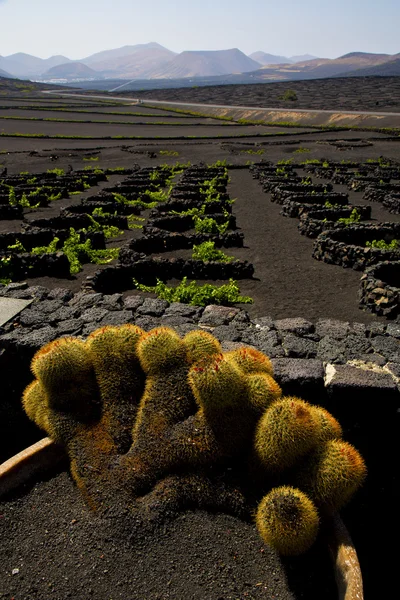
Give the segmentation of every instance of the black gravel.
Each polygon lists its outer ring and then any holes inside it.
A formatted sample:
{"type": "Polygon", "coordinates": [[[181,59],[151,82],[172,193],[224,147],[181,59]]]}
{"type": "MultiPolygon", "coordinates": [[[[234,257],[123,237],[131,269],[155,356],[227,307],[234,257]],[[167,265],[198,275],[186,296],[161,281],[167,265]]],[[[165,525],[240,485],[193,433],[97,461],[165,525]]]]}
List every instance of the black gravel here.
{"type": "Polygon", "coordinates": [[[276,554],[262,542],[253,524],[226,514],[191,511],[150,527],[149,522],[109,515],[101,518],[89,512],[68,474],[63,472],[46,481],[21,489],[19,493],[0,504],[0,599],[5,600],[62,600],[66,598],[112,600],[134,598],[150,600],[181,599],[237,600],[242,599],[286,600],[323,598],[329,600],[336,597],[333,572],[326,549],[317,545],[309,554],[297,559],[287,559],[284,565],[276,554]]]}

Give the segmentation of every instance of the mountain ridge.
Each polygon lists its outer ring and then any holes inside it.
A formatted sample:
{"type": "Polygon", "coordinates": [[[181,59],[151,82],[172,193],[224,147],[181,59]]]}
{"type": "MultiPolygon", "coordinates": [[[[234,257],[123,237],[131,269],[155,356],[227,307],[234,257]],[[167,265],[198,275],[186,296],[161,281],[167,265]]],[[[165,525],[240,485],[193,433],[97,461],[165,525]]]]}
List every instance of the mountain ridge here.
{"type": "Polygon", "coordinates": [[[176,56],[161,69],[151,71],[148,75],[151,78],[176,78],[198,76],[219,75],[223,75],[237,72],[241,73],[251,71],[260,67],[260,64],[247,56],[237,48],[213,51],[185,51],[176,56]]]}
{"type": "Polygon", "coordinates": [[[250,83],[259,82],[288,81],[346,76],[348,72],[351,76],[376,75],[390,75],[397,76],[400,54],[394,55],[373,53],[358,51],[347,53],[335,59],[314,57],[308,54],[288,58],[259,51],[247,55],[237,48],[222,50],[189,50],[178,53],[172,51],[155,41],[144,44],[128,45],[95,53],[82,59],[72,60],[60,54],[43,59],[22,52],[0,57],[0,69],[8,75],[42,81],[62,79],[66,82],[77,80],[115,80],[128,81],[197,78],[219,78],[250,83]]]}

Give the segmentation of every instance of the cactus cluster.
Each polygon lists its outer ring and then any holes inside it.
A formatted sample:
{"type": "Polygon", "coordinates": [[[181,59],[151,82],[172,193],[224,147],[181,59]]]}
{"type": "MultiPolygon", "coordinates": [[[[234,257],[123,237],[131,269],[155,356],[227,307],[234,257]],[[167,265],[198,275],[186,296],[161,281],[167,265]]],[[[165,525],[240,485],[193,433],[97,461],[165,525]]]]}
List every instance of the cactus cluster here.
{"type": "Polygon", "coordinates": [[[50,343],[35,354],[31,367],[35,380],[24,391],[23,405],[28,416],[55,441],[65,446],[70,460],[71,473],[89,505],[95,509],[105,509],[113,503],[132,511],[157,507],[222,506],[232,511],[253,510],[261,537],[283,554],[298,554],[308,549],[316,538],[320,519],[340,509],[363,482],[366,470],[362,457],[350,444],[342,440],[341,427],[334,417],[324,409],[294,397],[282,397],[282,390],[274,379],[271,360],[259,351],[245,346],[225,353],[213,335],[201,330],[191,331],[182,338],[172,328],[160,327],[146,332],[133,324],[117,327],[106,326],[94,332],[84,341],[69,336],[50,343]]]}

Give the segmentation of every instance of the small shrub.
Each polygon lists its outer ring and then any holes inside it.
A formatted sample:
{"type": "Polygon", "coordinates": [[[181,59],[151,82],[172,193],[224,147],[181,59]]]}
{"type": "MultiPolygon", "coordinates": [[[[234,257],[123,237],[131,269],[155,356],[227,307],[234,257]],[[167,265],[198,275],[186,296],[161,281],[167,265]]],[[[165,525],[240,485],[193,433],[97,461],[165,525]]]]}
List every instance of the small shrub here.
{"type": "Polygon", "coordinates": [[[264,149],[260,149],[256,150],[252,149],[248,149],[246,150],[241,150],[242,154],[243,153],[254,155],[263,155],[265,151],[264,149]]]}
{"type": "Polygon", "coordinates": [[[337,222],[342,223],[346,225],[350,225],[354,223],[358,223],[361,219],[361,215],[355,207],[348,218],[339,218],[337,222]]]}
{"type": "Polygon", "coordinates": [[[6,285],[12,281],[12,271],[10,265],[11,261],[11,257],[7,257],[3,256],[4,257],[0,257],[0,283],[6,285]]]}
{"type": "Polygon", "coordinates": [[[318,159],[308,159],[300,163],[302,165],[317,165],[321,164],[321,161],[318,159]]]}
{"type": "Polygon", "coordinates": [[[235,260],[234,257],[228,256],[222,251],[215,248],[215,242],[211,241],[206,241],[199,245],[194,245],[192,251],[192,258],[196,260],[201,260],[205,262],[212,261],[216,261],[225,263],[229,263],[235,260]]]}
{"type": "Polygon", "coordinates": [[[289,101],[291,102],[299,100],[295,91],[291,89],[286,89],[282,96],[280,96],[280,99],[284,101],[289,101]]]}
{"type": "Polygon", "coordinates": [[[47,173],[51,174],[53,173],[57,175],[58,176],[62,176],[66,173],[65,172],[62,168],[52,168],[54,169],[49,169],[48,168],[47,173]]]}
{"type": "Polygon", "coordinates": [[[199,285],[194,281],[188,283],[185,276],[177,287],[169,287],[159,279],[155,286],[146,286],[134,280],[133,281],[137,289],[144,292],[151,292],[156,294],[158,298],[163,299],[169,302],[178,302],[200,306],[206,306],[210,304],[228,305],[238,303],[251,303],[254,301],[249,297],[241,296],[239,288],[234,280],[230,279],[228,284],[224,284],[219,287],[209,284],[199,285]]]}
{"type": "Polygon", "coordinates": [[[170,150],[161,150],[160,149],[159,154],[165,156],[170,156],[175,157],[179,156],[179,152],[170,150]]]}
{"type": "Polygon", "coordinates": [[[303,147],[299,147],[299,148],[294,150],[293,153],[297,154],[304,153],[308,153],[312,151],[308,148],[303,147]]]}
{"type": "Polygon", "coordinates": [[[194,228],[197,233],[216,233],[222,234],[226,232],[229,226],[229,222],[228,220],[223,223],[219,224],[217,222],[214,218],[210,217],[205,217],[196,215],[193,217],[194,221],[194,228]]]}
{"type": "Polygon", "coordinates": [[[375,248],[383,250],[396,250],[400,249],[400,240],[394,239],[390,242],[386,242],[383,240],[374,240],[370,242],[366,242],[366,247],[373,248],[375,248]]]}

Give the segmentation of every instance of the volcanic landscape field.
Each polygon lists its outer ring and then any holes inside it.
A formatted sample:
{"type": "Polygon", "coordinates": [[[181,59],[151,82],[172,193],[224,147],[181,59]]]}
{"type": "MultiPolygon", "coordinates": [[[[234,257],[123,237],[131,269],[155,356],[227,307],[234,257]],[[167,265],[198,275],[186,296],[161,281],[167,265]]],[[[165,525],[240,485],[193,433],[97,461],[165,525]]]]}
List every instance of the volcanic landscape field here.
{"type": "Polygon", "coordinates": [[[140,293],[132,281],[154,285],[158,279],[175,287],[186,273],[188,280],[220,286],[232,278],[239,284],[241,294],[252,298],[254,303],[243,305],[251,316],[331,318],[368,323],[383,317],[359,309],[358,298],[363,265],[349,268],[312,258],[315,239],[299,234],[299,214],[293,219],[273,194],[276,187],[286,196],[305,192],[309,194],[325,193],[316,208],[336,205],[335,194],[342,195],[350,209],[338,217],[349,217],[354,206],[369,207],[361,219],[365,223],[400,222],[399,214],[371,197],[371,186],[391,185],[397,193],[400,138],[392,132],[339,130],[241,123],[158,108],[128,100],[117,101],[86,97],[58,97],[46,94],[7,94],[0,96],[0,193],[3,210],[0,221],[3,282],[27,280],[32,285],[91,289],[128,294],[140,293]],[[82,243],[90,237],[92,248],[115,250],[114,259],[100,266],[86,257],[72,275],[67,268],[36,255],[32,263],[32,248],[47,247],[58,236],[52,251],[60,251],[73,225],[82,243]],[[192,245],[210,241],[236,260],[219,271],[192,261],[192,245]],[[201,210],[205,199],[212,202],[201,217],[210,216],[227,228],[206,233],[203,226],[195,230],[193,214],[172,216],[171,212],[201,210]],[[118,228],[110,235],[102,230],[109,224],[118,228]],[[285,190],[285,184],[304,186],[290,191],[285,190]],[[178,235],[184,241],[171,243],[178,235]],[[140,257],[142,270],[136,266],[140,257]]]}
{"type": "Polygon", "coordinates": [[[287,108],[344,111],[358,111],[362,110],[373,111],[400,112],[400,77],[336,77],[313,80],[289,81],[264,84],[260,83],[250,84],[234,84],[186,88],[177,88],[127,92],[124,88],[116,93],[125,96],[132,96],[136,98],[182,102],[191,102],[219,104],[233,106],[238,105],[271,107],[283,109],[287,108]],[[289,101],[285,98],[285,92],[289,89],[295,92],[297,98],[289,101]]]}
{"type": "MultiPolygon", "coordinates": [[[[359,502],[346,516],[357,544],[368,592],[376,582],[384,586],[378,560],[387,561],[387,553],[381,553],[397,507],[398,476],[390,458],[398,456],[398,380],[400,365],[399,296],[390,290],[400,287],[400,130],[325,128],[238,122],[200,113],[193,114],[152,105],[149,92],[147,101],[103,99],[88,95],[76,97],[2,88],[0,82],[0,296],[34,299],[29,308],[0,327],[3,382],[2,428],[6,457],[39,434],[28,430],[20,402],[32,355],[46,340],[46,335],[85,335],[104,324],[126,322],[145,298],[167,297],[168,301],[189,302],[189,292],[197,292],[192,304],[228,304],[247,310],[248,314],[214,306],[204,310],[201,323],[220,334],[222,342],[236,342],[236,330],[248,328],[259,349],[271,348],[284,386],[287,373],[318,402],[334,389],[332,400],[350,431],[349,440],[365,453],[369,471],[367,486],[359,502]],[[384,265],[386,279],[368,288],[366,276],[378,263],[384,265]],[[300,369],[281,365],[292,358],[305,359],[300,369]],[[322,362],[339,368],[337,385],[322,362]],[[177,297],[165,287],[181,289],[177,297]]],[[[21,557],[19,540],[6,517],[1,522],[10,559],[6,595],[39,598],[55,597],[52,580],[72,589],[57,573],[69,560],[58,541],[76,520],[70,506],[60,502],[61,523],[53,546],[37,537],[39,562],[30,548],[36,534],[21,534],[32,576],[14,577],[15,556],[21,557]],[[35,595],[33,581],[46,588],[45,595],[35,595]],[[42,553],[44,545],[51,554],[51,561],[42,553]]],[[[247,571],[242,575],[231,546],[249,533],[213,515],[209,535],[196,525],[195,538],[206,540],[205,556],[220,570],[219,547],[223,543],[235,561],[223,573],[223,597],[276,598],[274,586],[265,596],[256,567],[250,592],[247,571]],[[231,538],[216,547],[214,533],[217,520],[231,538]],[[230,582],[240,585],[230,596],[230,582]]],[[[381,83],[369,81],[357,104],[357,91],[338,79],[310,88],[311,82],[297,82],[289,87],[307,89],[311,108],[396,110],[395,90],[399,81],[381,83]]],[[[181,557],[187,558],[187,591],[163,594],[171,582],[165,566],[165,545],[155,544],[163,556],[141,545],[138,550],[168,575],[166,583],[155,569],[155,581],[160,580],[164,592],[148,593],[149,563],[143,562],[136,586],[143,585],[149,598],[206,597],[202,579],[210,567],[202,565],[198,597],[193,592],[192,555],[184,546],[183,521],[177,521],[176,571],[181,578],[181,557]]],[[[311,569],[307,559],[287,568],[298,598],[336,598],[331,571],[328,579],[316,562],[311,569]],[[316,577],[327,591],[314,584],[316,577]]],[[[164,324],[191,329],[201,310],[195,307],[147,301],[140,327],[162,317],[164,324]]],[[[205,96],[205,89],[169,93],[177,100],[230,103],[227,85],[205,96]]],[[[83,533],[81,548],[67,540],[74,570],[92,542],[93,522],[86,527],[80,516],[76,528],[83,533]]],[[[99,574],[119,563],[110,552],[106,564],[96,545],[96,569],[86,567],[99,582],[98,597],[111,596],[99,574]]],[[[266,568],[262,549],[249,538],[260,563],[251,554],[248,564],[266,568]]],[[[258,104],[249,84],[245,97],[233,93],[231,101],[258,104]]],[[[24,512],[29,524],[39,522],[37,501],[24,512]]],[[[50,489],[43,511],[54,514],[57,505],[50,489]]],[[[75,582],[93,593],[81,571],[75,582]]],[[[62,498],[75,505],[75,498],[65,486],[62,498]]],[[[270,85],[262,93],[279,95],[283,91],[270,85]]],[[[279,574],[268,572],[268,580],[280,583],[279,574]]],[[[123,586],[112,597],[129,597],[123,586]]],[[[207,584],[219,594],[212,575],[207,584]]],[[[119,571],[115,573],[115,586],[122,585],[119,571]]],[[[301,108],[309,108],[303,96],[301,108]]],[[[86,589],[75,594],[85,598],[86,589]]]]}

